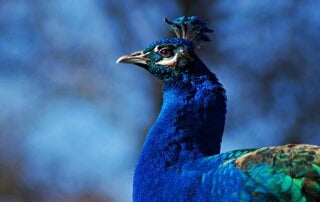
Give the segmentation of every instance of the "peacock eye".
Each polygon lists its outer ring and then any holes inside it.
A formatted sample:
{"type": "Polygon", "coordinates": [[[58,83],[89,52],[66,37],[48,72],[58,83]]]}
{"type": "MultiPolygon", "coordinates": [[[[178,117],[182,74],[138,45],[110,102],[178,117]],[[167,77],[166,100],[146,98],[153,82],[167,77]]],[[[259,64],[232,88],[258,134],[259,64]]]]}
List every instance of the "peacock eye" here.
{"type": "Polygon", "coordinates": [[[173,55],[173,51],[171,47],[165,47],[161,49],[160,49],[158,53],[164,57],[171,57],[173,55]]]}

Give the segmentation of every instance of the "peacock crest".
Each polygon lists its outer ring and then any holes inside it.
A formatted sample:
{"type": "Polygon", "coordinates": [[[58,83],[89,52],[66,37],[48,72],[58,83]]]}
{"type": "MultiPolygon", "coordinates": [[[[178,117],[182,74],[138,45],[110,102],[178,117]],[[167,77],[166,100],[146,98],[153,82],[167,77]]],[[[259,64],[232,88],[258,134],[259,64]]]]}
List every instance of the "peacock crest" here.
{"type": "Polygon", "coordinates": [[[186,39],[192,41],[195,45],[199,46],[203,41],[208,42],[210,41],[210,39],[207,35],[207,33],[211,33],[214,31],[208,28],[207,28],[205,23],[198,19],[198,17],[194,16],[187,17],[183,16],[182,16],[178,18],[172,21],[171,21],[164,17],[164,21],[169,24],[169,25],[172,29],[178,38],[186,39]]]}

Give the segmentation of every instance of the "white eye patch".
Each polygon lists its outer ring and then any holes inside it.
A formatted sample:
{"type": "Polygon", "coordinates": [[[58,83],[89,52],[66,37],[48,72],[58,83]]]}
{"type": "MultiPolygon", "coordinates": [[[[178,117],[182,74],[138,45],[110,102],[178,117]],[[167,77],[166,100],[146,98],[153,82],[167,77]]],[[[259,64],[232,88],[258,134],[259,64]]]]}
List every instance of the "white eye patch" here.
{"type": "Polygon", "coordinates": [[[175,55],[172,55],[174,56],[168,58],[164,58],[161,60],[155,63],[155,64],[167,66],[174,66],[176,65],[179,53],[175,53],[175,55]]]}
{"type": "Polygon", "coordinates": [[[158,44],[153,50],[154,52],[158,52],[160,49],[158,44]]]}
{"type": "MultiPolygon", "coordinates": [[[[183,49],[181,48],[172,56],[167,58],[163,58],[163,59],[155,63],[156,64],[166,66],[173,68],[175,67],[177,63],[180,56],[181,55],[183,54],[183,49]]],[[[154,50],[156,53],[159,49],[159,48],[157,45],[154,50]]]]}

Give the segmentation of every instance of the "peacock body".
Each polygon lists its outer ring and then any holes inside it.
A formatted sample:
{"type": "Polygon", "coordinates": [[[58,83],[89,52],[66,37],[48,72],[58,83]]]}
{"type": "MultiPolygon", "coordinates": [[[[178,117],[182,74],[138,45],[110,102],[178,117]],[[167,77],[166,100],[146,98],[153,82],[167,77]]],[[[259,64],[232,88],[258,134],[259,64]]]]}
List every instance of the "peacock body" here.
{"type": "Polygon", "coordinates": [[[248,149],[232,151],[220,154],[220,145],[224,128],[226,109],[226,100],[225,91],[215,74],[210,71],[195,53],[194,46],[201,41],[210,41],[206,34],[212,32],[196,17],[181,17],[173,21],[166,20],[178,37],[163,39],[152,43],[144,50],[120,57],[117,63],[132,63],[144,68],[163,81],[163,105],[156,121],[147,136],[134,174],[133,201],[264,201],[320,201],[320,148],[312,145],[298,145],[290,144],[282,146],[266,147],[258,149],[248,149]]]}

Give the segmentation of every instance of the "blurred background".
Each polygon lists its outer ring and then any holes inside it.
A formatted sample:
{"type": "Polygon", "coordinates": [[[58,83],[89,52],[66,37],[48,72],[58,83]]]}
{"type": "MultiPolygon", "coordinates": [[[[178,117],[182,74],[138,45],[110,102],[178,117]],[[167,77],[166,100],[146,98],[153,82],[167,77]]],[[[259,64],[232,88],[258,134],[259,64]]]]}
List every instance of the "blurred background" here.
{"type": "Polygon", "coordinates": [[[320,92],[319,88],[320,76],[320,1],[308,1],[274,0],[264,4],[259,1],[242,0],[238,1],[183,0],[170,1],[62,0],[0,0],[0,202],[56,202],[101,202],[114,201],[131,202],[132,174],[145,136],[155,119],[161,106],[161,83],[144,70],[131,65],[116,65],[115,61],[121,55],[145,48],[149,43],[160,38],[173,36],[167,25],[162,21],[163,17],[173,19],[181,15],[196,15],[214,29],[211,43],[203,44],[198,54],[212,71],[216,73],[227,90],[228,108],[226,127],[222,147],[223,151],[288,143],[303,143],[320,144],[320,92]]]}

